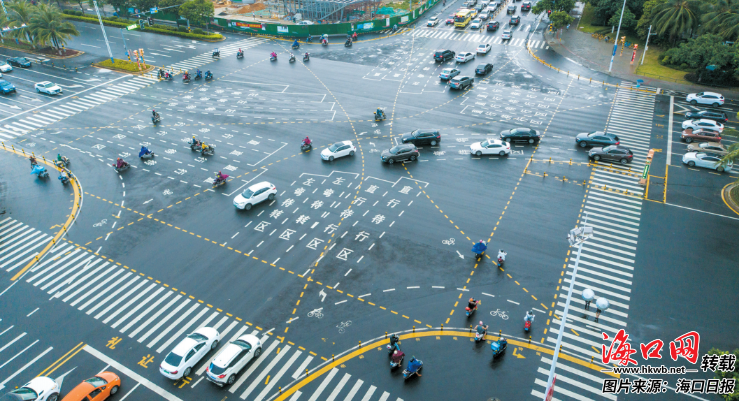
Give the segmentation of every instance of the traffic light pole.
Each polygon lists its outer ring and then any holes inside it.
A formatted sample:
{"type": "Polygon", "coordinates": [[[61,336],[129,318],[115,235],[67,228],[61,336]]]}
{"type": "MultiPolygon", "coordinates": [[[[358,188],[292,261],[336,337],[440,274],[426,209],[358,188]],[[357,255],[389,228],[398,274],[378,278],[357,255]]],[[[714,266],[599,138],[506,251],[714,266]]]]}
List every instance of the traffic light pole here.
{"type": "Polygon", "coordinates": [[[626,0],[624,0],[620,17],[619,21],[618,30],[615,37],[613,50],[612,55],[609,66],[609,74],[611,71],[615,56],[618,46],[618,39],[620,32],[621,25],[626,4],[626,0]]]}
{"type": "Polygon", "coordinates": [[[114,64],[114,60],[113,56],[108,40],[105,30],[104,25],[101,18],[98,6],[96,0],[93,0],[94,7],[101,27],[102,33],[104,37],[107,49],[111,60],[111,64],[114,64]]]}

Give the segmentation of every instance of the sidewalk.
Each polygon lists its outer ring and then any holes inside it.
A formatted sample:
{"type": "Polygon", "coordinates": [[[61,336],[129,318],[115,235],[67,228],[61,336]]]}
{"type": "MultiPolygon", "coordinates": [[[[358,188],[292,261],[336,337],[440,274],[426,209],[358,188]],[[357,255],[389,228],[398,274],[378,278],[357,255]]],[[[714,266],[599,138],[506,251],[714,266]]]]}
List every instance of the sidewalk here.
{"type": "Polygon", "coordinates": [[[562,56],[572,59],[586,67],[625,80],[634,82],[638,79],[643,79],[643,85],[688,93],[707,91],[713,91],[721,93],[728,98],[739,99],[739,88],[719,88],[704,86],[683,84],[642,76],[635,73],[643,52],[643,43],[639,47],[633,65],[630,64],[633,49],[624,49],[622,56],[619,48],[614,59],[612,70],[609,74],[608,69],[613,48],[613,41],[609,44],[594,38],[588,33],[584,33],[576,29],[579,22],[579,15],[568,30],[563,28],[557,39],[557,33],[544,32],[543,36],[550,48],[562,56]]]}

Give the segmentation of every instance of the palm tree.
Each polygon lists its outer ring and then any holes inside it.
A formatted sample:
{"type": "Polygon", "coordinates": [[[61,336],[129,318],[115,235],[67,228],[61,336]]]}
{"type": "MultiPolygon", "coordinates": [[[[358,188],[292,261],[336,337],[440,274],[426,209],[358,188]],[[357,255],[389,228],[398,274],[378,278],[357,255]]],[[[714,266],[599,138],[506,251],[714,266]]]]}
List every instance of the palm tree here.
{"type": "Polygon", "coordinates": [[[30,22],[30,29],[35,39],[36,43],[43,46],[49,45],[59,50],[72,36],[79,36],[80,34],[74,25],[66,21],[62,17],[62,13],[56,5],[40,3],[30,22]]]}
{"type": "Polygon", "coordinates": [[[29,27],[31,18],[35,11],[35,7],[28,2],[21,0],[16,0],[6,5],[8,12],[7,16],[11,27],[18,28],[10,33],[10,36],[19,39],[24,39],[33,45],[34,42],[32,33],[29,27]]]}
{"type": "Polygon", "coordinates": [[[690,33],[698,27],[700,20],[699,15],[701,2],[693,0],[669,0],[666,3],[658,7],[652,18],[656,29],[656,33],[662,35],[667,34],[673,44],[685,33],[690,33]]]}
{"type": "Polygon", "coordinates": [[[701,18],[706,31],[717,34],[726,40],[730,40],[735,41],[739,35],[739,0],[719,0],[714,4],[708,4],[706,7],[706,14],[701,18]]]}

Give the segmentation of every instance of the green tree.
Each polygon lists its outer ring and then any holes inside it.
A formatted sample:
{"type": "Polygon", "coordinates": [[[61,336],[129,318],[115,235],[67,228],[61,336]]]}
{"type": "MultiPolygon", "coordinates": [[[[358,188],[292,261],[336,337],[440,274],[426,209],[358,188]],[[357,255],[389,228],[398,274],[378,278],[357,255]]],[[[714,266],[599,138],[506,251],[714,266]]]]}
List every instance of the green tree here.
{"type": "Polygon", "coordinates": [[[6,3],[8,14],[7,18],[10,24],[9,25],[16,28],[22,27],[11,32],[10,36],[17,39],[24,39],[29,43],[34,44],[34,40],[32,32],[29,27],[31,18],[36,8],[30,4],[32,3],[21,0],[16,0],[10,3],[6,3]]]}
{"type": "MultiPolygon", "coordinates": [[[[613,15],[620,14],[623,7],[623,1],[607,0],[591,0],[590,2],[594,10],[594,16],[593,23],[596,25],[607,25],[613,15]]],[[[626,0],[626,9],[631,11],[637,19],[641,16],[644,3],[644,0],[626,0]]]]}
{"type": "MultiPolygon", "coordinates": [[[[717,368],[715,378],[720,380],[725,378],[728,379],[734,379],[736,383],[739,379],[739,368],[735,367],[739,365],[735,365],[734,371],[728,372],[721,372],[717,368]]],[[[731,394],[721,395],[725,400],[730,401],[739,401],[739,386],[736,386],[734,392],[731,394]]],[[[731,353],[728,351],[722,351],[716,348],[713,348],[708,351],[708,354],[725,355],[731,353]]],[[[731,354],[734,354],[739,361],[739,349],[735,349],[731,354]]],[[[739,144],[734,144],[729,148],[734,147],[735,152],[739,151],[739,144]]],[[[729,157],[729,154],[721,161],[729,157]]]]}
{"type": "MultiPolygon", "coordinates": [[[[104,15],[102,16],[107,16],[104,10],[104,6],[105,4],[109,4],[107,0],[95,0],[101,13],[104,15]]],[[[94,10],[94,4],[93,0],[87,0],[87,3],[89,8],[94,10]]]]}
{"type": "Polygon", "coordinates": [[[568,13],[570,11],[575,7],[575,0],[539,0],[532,8],[531,12],[535,14],[540,14],[548,10],[557,11],[563,11],[568,13]]]}
{"type": "Polygon", "coordinates": [[[128,8],[130,4],[128,0],[106,0],[108,4],[112,5],[117,12],[118,12],[120,16],[127,16],[128,14],[128,8]]]}
{"type": "Polygon", "coordinates": [[[159,3],[159,7],[162,8],[174,6],[178,6],[177,7],[173,7],[166,10],[163,12],[171,13],[175,13],[178,17],[179,15],[179,6],[181,6],[187,0],[161,0],[159,3]]]}
{"type": "MultiPolygon", "coordinates": [[[[637,21],[635,16],[629,9],[625,9],[623,20],[621,20],[621,28],[627,30],[632,28],[637,25],[637,21]]],[[[621,16],[621,10],[619,10],[618,13],[613,15],[608,22],[608,25],[618,27],[621,16]]]]}
{"type": "Polygon", "coordinates": [[[674,44],[680,39],[682,35],[690,35],[699,26],[700,18],[700,2],[693,0],[669,0],[657,8],[653,15],[653,22],[656,33],[668,36],[670,42],[674,44]]]}
{"type": "Polygon", "coordinates": [[[713,4],[706,4],[705,9],[705,13],[701,18],[704,29],[708,32],[715,33],[721,36],[726,40],[735,41],[739,38],[739,0],[718,0],[713,4]]]}
{"type": "Polygon", "coordinates": [[[189,0],[180,6],[179,11],[179,15],[189,20],[191,24],[201,25],[210,20],[214,14],[214,8],[212,2],[205,0],[189,0]]]}
{"type": "Polygon", "coordinates": [[[131,0],[130,4],[136,8],[141,12],[147,12],[151,9],[150,8],[154,7],[158,5],[158,0],[131,0]]]}
{"type": "Polygon", "coordinates": [[[555,28],[555,29],[559,29],[563,27],[567,26],[573,22],[574,18],[565,11],[556,11],[551,13],[549,19],[555,28]]]}
{"type": "Polygon", "coordinates": [[[34,36],[36,43],[42,46],[49,45],[59,50],[72,36],[80,36],[79,32],[73,24],[63,19],[60,9],[55,5],[40,3],[37,8],[30,21],[30,29],[34,36]]]}
{"type": "Polygon", "coordinates": [[[654,9],[664,4],[667,0],[647,0],[643,6],[642,14],[637,23],[636,30],[639,37],[643,39],[646,39],[650,26],[653,22],[653,13],[654,9]]]}

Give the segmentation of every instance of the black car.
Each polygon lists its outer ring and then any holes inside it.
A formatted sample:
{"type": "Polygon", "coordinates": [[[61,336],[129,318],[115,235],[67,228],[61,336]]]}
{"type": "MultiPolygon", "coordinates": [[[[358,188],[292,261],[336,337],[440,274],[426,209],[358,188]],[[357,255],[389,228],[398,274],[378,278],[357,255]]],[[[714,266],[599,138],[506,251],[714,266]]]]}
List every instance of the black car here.
{"type": "Polygon", "coordinates": [[[707,119],[716,121],[722,123],[728,122],[728,119],[725,113],[718,111],[700,111],[696,112],[694,111],[690,111],[685,114],[685,120],[700,119],[707,119]]]}
{"type": "Polygon", "coordinates": [[[596,161],[616,161],[622,164],[630,163],[633,159],[633,153],[626,147],[619,145],[610,145],[612,146],[592,148],[589,152],[588,157],[596,161]]]}
{"type": "Polygon", "coordinates": [[[454,51],[448,50],[437,50],[434,54],[433,56],[434,60],[438,62],[442,62],[447,60],[454,59],[456,54],[454,51]]]}
{"type": "Polygon", "coordinates": [[[499,30],[500,23],[497,21],[490,21],[487,25],[487,31],[496,31],[498,28],[499,30]]]}
{"type": "Polygon", "coordinates": [[[381,154],[381,160],[390,164],[407,160],[414,161],[419,157],[419,152],[415,145],[411,144],[402,144],[386,150],[383,150],[381,154]]]}
{"type": "Polygon", "coordinates": [[[508,23],[512,26],[513,25],[518,25],[520,22],[520,16],[513,16],[512,18],[511,16],[510,23],[508,23]]]}
{"type": "Polygon", "coordinates": [[[455,89],[463,90],[469,87],[474,83],[474,79],[470,77],[464,76],[458,76],[449,81],[450,88],[455,89]]]}
{"type": "Polygon", "coordinates": [[[620,145],[620,139],[615,134],[605,133],[601,131],[594,131],[589,133],[582,133],[578,134],[575,138],[576,142],[579,146],[584,148],[588,146],[599,146],[620,145]]]}
{"type": "Polygon", "coordinates": [[[509,5],[507,9],[507,14],[515,14],[516,8],[516,6],[514,5],[509,5]]]}
{"type": "Polygon", "coordinates": [[[522,11],[530,11],[531,9],[531,3],[530,1],[526,1],[522,3],[521,8],[522,11]]]}
{"type": "Polygon", "coordinates": [[[434,146],[439,143],[441,138],[439,130],[427,129],[418,129],[409,133],[402,134],[401,139],[402,143],[410,143],[416,145],[416,146],[428,144],[434,146]]]}
{"type": "Polygon", "coordinates": [[[31,67],[31,63],[27,58],[23,57],[15,57],[13,58],[9,58],[7,59],[7,63],[12,66],[24,68],[29,68],[31,67]]]}
{"type": "Polygon", "coordinates": [[[477,75],[485,75],[493,71],[493,64],[487,63],[486,64],[482,64],[478,65],[475,71],[477,75]]]}
{"type": "Polygon", "coordinates": [[[527,128],[514,128],[516,129],[506,130],[501,132],[500,135],[501,140],[508,142],[526,142],[531,144],[538,143],[541,137],[539,131],[533,129],[527,128]]]}

